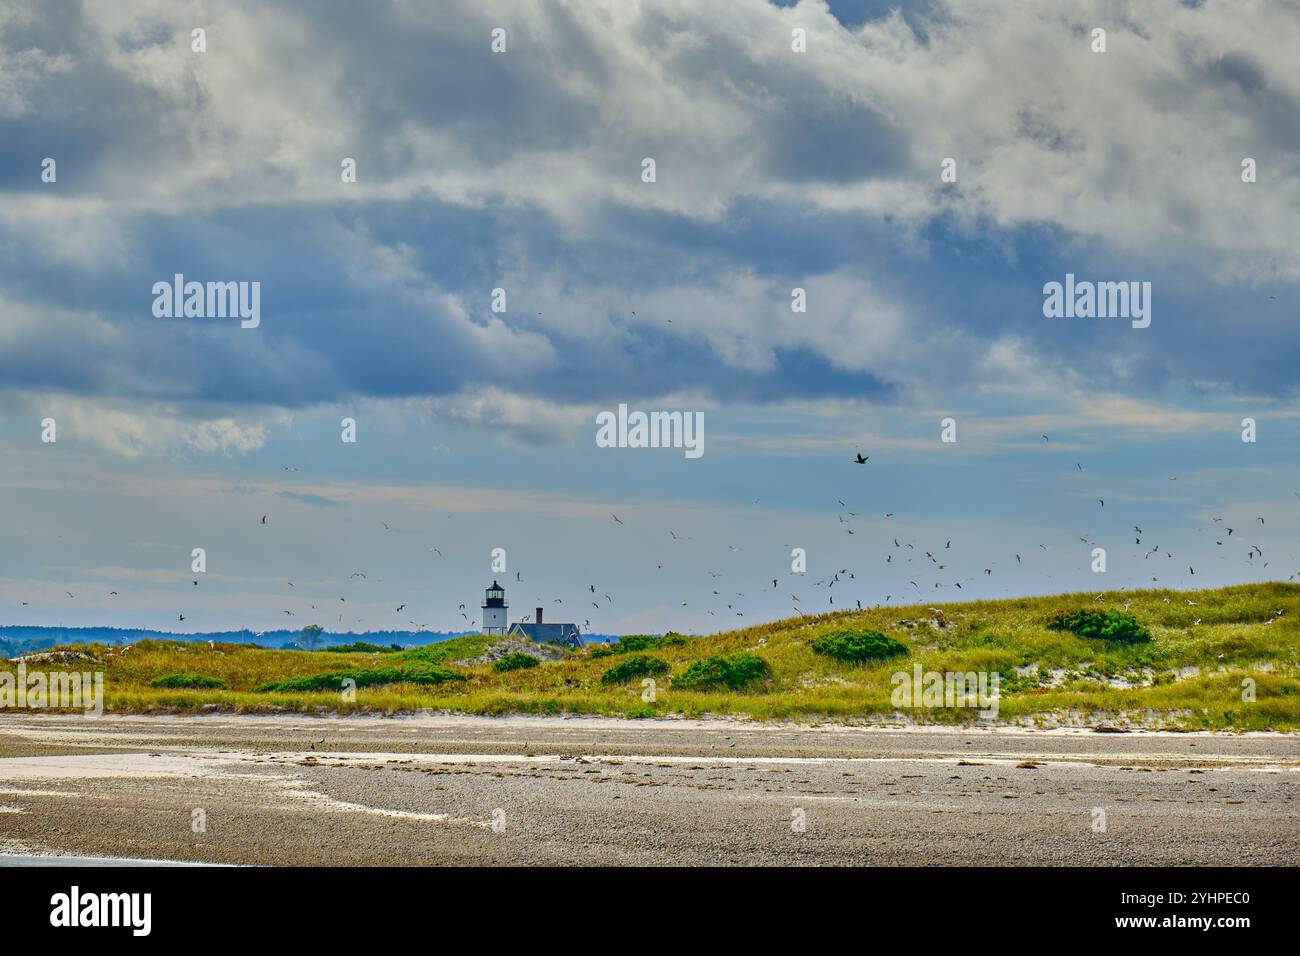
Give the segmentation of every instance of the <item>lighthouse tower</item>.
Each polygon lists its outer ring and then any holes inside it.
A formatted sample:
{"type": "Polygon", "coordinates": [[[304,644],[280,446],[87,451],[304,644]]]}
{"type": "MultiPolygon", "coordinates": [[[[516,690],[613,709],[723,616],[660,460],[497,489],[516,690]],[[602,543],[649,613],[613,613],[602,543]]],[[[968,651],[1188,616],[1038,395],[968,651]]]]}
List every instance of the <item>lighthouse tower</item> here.
{"type": "Polygon", "coordinates": [[[482,633],[504,635],[508,629],[507,610],[508,606],[504,597],[504,589],[494,580],[493,584],[485,591],[485,598],[482,607],[482,633]]]}

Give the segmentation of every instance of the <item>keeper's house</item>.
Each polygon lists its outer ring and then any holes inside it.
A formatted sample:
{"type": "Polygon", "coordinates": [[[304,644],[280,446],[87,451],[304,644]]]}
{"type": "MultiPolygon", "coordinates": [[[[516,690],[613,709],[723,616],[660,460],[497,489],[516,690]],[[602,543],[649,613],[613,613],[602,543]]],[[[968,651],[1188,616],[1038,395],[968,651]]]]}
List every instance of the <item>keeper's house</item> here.
{"type": "Polygon", "coordinates": [[[485,592],[485,599],[482,608],[483,633],[523,637],[535,643],[546,643],[575,648],[583,647],[578,625],[571,623],[543,623],[543,607],[535,608],[535,621],[507,624],[508,606],[504,594],[504,590],[496,580],[485,592]]]}

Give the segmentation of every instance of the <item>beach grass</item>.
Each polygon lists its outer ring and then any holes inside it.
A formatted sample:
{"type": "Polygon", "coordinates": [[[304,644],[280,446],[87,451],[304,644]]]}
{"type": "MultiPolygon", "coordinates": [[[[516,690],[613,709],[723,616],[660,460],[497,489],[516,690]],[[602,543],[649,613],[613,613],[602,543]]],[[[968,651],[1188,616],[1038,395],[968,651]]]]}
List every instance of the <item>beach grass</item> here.
{"type": "Polygon", "coordinates": [[[244,645],[142,640],[128,650],[98,644],[77,646],[101,664],[77,666],[105,671],[105,710],[122,713],[291,712],[330,714],[446,711],[473,714],[592,714],[628,717],[742,716],[764,721],[781,719],[972,724],[984,722],[973,706],[897,706],[894,674],[921,672],[999,674],[997,721],[1044,725],[1119,725],[1191,730],[1300,730],[1300,584],[1265,583],[1201,591],[1090,592],[1046,597],[868,609],[782,620],[738,630],[678,640],[627,643],[638,650],[650,647],[669,670],[622,681],[602,679],[622,656],[594,647],[533,667],[507,670],[455,662],[480,657],[495,639],[478,634],[399,652],[285,651],[244,645]],[[1150,635],[1150,640],[1132,641],[1085,636],[1060,627],[1060,620],[1082,610],[1130,614],[1150,635]],[[761,658],[763,674],[736,689],[694,680],[690,690],[673,683],[712,658],[747,661],[743,654],[761,658]],[[814,649],[874,631],[905,646],[907,652],[854,663],[814,649]],[[192,683],[197,676],[221,683],[217,687],[153,686],[192,683]],[[345,677],[352,677],[357,689],[345,694],[345,677]],[[265,689],[320,685],[320,690],[265,689]]]}

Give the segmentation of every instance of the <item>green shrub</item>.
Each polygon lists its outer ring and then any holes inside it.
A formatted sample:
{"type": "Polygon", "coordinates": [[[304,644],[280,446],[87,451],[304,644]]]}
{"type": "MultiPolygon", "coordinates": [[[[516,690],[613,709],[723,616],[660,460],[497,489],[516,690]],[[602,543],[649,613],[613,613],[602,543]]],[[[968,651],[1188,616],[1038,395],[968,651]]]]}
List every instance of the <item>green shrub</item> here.
{"type": "Polygon", "coordinates": [[[392,647],[387,647],[363,641],[358,641],[350,644],[342,644],[324,648],[325,651],[336,653],[358,653],[362,652],[375,653],[396,653],[400,648],[392,647]]]}
{"type": "Polygon", "coordinates": [[[540,662],[536,657],[524,653],[516,652],[505,655],[494,662],[492,666],[495,671],[502,672],[534,668],[538,666],[540,662]]]}
{"type": "Polygon", "coordinates": [[[223,689],[229,687],[225,680],[208,676],[195,674],[169,674],[161,676],[150,681],[150,687],[176,689],[188,688],[199,689],[223,689]]]}
{"type": "Polygon", "coordinates": [[[669,665],[661,659],[647,655],[632,655],[609,668],[602,677],[602,684],[620,684],[639,677],[664,675],[670,671],[669,665]]]}
{"type": "Polygon", "coordinates": [[[1123,643],[1138,643],[1151,641],[1151,633],[1130,613],[1109,609],[1103,612],[1092,610],[1081,610],[1057,615],[1048,622],[1047,627],[1052,630],[1067,631],[1083,637],[1101,639],[1123,643]]]}
{"type": "Polygon", "coordinates": [[[734,690],[742,690],[759,681],[767,679],[771,676],[771,670],[767,662],[757,655],[745,652],[737,652],[729,654],[712,656],[692,663],[681,676],[674,681],[674,687],[699,690],[722,687],[734,690]]]}
{"type": "Polygon", "coordinates": [[[669,646],[683,646],[687,643],[687,639],[681,635],[670,632],[664,636],[633,635],[621,637],[617,642],[622,652],[634,652],[661,648],[669,646]]]}
{"type": "Polygon", "coordinates": [[[684,646],[687,642],[687,638],[672,632],[662,636],[642,635],[628,635],[608,644],[593,646],[591,656],[597,658],[627,653],[658,649],[669,646],[684,646]]]}
{"type": "Polygon", "coordinates": [[[378,668],[360,671],[348,670],[295,677],[269,683],[253,688],[257,692],[271,691],[292,692],[296,691],[341,690],[344,680],[351,678],[358,688],[404,682],[425,685],[436,685],[451,681],[465,681],[465,675],[449,668],[424,664],[412,664],[401,667],[378,668]]]}
{"type": "Polygon", "coordinates": [[[845,630],[825,634],[811,641],[809,646],[815,652],[845,663],[856,664],[874,660],[882,660],[909,653],[908,645],[876,631],[859,631],[845,630]]]}

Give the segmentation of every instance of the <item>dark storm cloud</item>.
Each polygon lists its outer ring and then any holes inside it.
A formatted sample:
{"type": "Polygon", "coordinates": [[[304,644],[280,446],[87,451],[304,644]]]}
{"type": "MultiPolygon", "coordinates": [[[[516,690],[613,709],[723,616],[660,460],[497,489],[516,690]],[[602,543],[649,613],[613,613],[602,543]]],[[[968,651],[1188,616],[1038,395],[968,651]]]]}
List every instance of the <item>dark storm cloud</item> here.
{"type": "MultiPolygon", "coordinates": [[[[840,75],[819,59],[789,60],[787,24],[759,2],[727,7],[746,29],[706,30],[690,7],[646,7],[617,25],[582,5],[449,6],[428,17],[414,7],[336,2],[231,8],[261,19],[214,21],[207,62],[192,60],[186,27],[198,14],[168,7],[106,27],[88,8],[66,2],[13,20],[0,36],[0,60],[13,87],[0,120],[0,303],[0,375],[11,388],[293,408],[357,397],[454,396],[487,386],[558,403],[607,402],[690,391],[727,403],[848,396],[895,402],[906,387],[978,388],[983,348],[1007,340],[1104,388],[1154,390],[1179,381],[1213,379],[1244,391],[1284,394],[1295,387],[1294,285],[1239,285],[1110,250],[1110,233],[1081,240],[1052,201],[955,216],[944,205],[965,193],[1013,204],[1035,186],[989,166],[919,211],[862,199],[854,188],[934,177],[937,161],[917,139],[942,118],[918,118],[894,77],[895,101],[871,83],[891,63],[831,24],[840,75]],[[1147,332],[1042,319],[1042,284],[1065,275],[1155,281],[1155,319],[1147,332]],[[227,320],[155,319],[150,286],[179,272],[191,280],[261,281],[263,324],[254,331],[227,320]],[[662,194],[566,192],[571,183],[635,182],[636,163],[649,151],[667,158],[662,194]],[[848,299],[790,321],[788,289],[849,283],[848,299]],[[854,349],[886,312],[905,315],[903,330],[866,357],[854,349]],[[359,156],[366,199],[338,192],[338,156],[359,156]],[[673,198],[673,183],[717,185],[694,199],[706,215],[673,198]],[[21,205],[36,200],[121,200],[74,210],[21,205]],[[799,198],[808,187],[837,189],[843,209],[799,198]],[[688,314],[627,315],[640,302],[671,303],[688,314]],[[489,30],[499,23],[508,29],[509,55],[488,53],[489,30]],[[490,313],[490,289],[509,282],[510,312],[490,313]],[[38,182],[39,159],[59,158],[58,187],[38,182]],[[267,104],[292,107],[246,129],[238,124],[267,104]],[[247,87],[225,58],[239,54],[258,72],[247,87]],[[537,154],[562,157],[543,174],[526,165],[537,154]],[[401,185],[445,173],[468,183],[401,185]],[[681,104],[676,114],[653,114],[666,96],[681,104]],[[278,129],[285,114],[302,126],[278,129]]],[[[1193,56],[1189,44],[1159,82],[1131,90],[1161,107],[1217,98],[1278,154],[1300,134],[1300,112],[1276,62],[1258,51],[1193,56]]],[[[962,171],[1016,147],[1081,164],[1105,129],[1086,126],[1031,89],[1014,89],[962,171]]],[[[961,29],[938,4],[906,10],[916,46],[890,56],[942,56],[911,71],[957,69],[961,29]]],[[[1215,219],[1198,197],[1174,193],[1163,203],[1153,251],[1183,243],[1217,266],[1218,248],[1194,246],[1215,219]]],[[[1106,143],[1098,204],[1153,164],[1140,128],[1106,143]]],[[[855,27],[888,14],[878,3],[832,5],[841,22],[855,27]]],[[[1077,184],[1044,178],[1055,197],[1082,192],[1077,184]]]]}
{"type": "Polygon", "coordinates": [[[356,145],[377,159],[376,174],[408,172],[413,156],[403,151],[403,133],[424,128],[448,135],[475,164],[492,167],[518,150],[581,148],[591,135],[600,135],[582,101],[566,90],[561,80],[571,73],[598,87],[609,82],[608,52],[598,49],[562,3],[545,4],[547,23],[543,27],[530,18],[495,17],[474,6],[440,6],[436,16],[420,16],[415,7],[405,16],[354,3],[327,3],[304,20],[314,39],[300,49],[304,60],[293,66],[309,70],[316,50],[329,50],[347,84],[339,107],[355,120],[356,145]],[[508,57],[488,54],[490,31],[499,24],[507,29],[508,57]]]}
{"type": "Polygon", "coordinates": [[[87,22],[84,5],[66,0],[27,6],[27,16],[16,12],[0,32],[0,64],[40,61],[39,78],[22,86],[23,111],[0,119],[0,192],[36,193],[51,188],[40,181],[41,161],[47,156],[57,160],[60,195],[113,197],[121,195],[120,184],[103,174],[120,169],[131,170],[136,185],[125,194],[144,195],[153,172],[192,159],[186,109],[201,104],[202,90],[194,84],[171,98],[128,74],[106,56],[106,43],[126,51],[181,50],[183,39],[161,22],[105,38],[87,22]]]}

